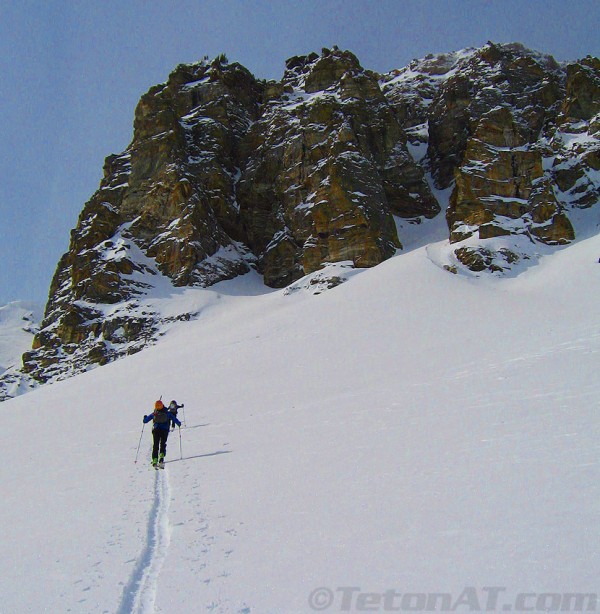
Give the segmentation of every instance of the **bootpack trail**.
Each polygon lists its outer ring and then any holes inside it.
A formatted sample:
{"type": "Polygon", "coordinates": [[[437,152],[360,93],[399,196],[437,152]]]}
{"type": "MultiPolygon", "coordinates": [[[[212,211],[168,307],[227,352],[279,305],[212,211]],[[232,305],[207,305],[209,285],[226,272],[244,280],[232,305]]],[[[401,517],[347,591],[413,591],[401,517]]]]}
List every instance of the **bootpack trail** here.
{"type": "Polygon", "coordinates": [[[123,596],[117,614],[153,614],[155,609],[158,582],[170,543],[170,530],[168,514],[171,496],[168,471],[154,471],[154,497],[148,520],[145,546],[136,562],[135,567],[127,584],[123,590],[123,596]]]}

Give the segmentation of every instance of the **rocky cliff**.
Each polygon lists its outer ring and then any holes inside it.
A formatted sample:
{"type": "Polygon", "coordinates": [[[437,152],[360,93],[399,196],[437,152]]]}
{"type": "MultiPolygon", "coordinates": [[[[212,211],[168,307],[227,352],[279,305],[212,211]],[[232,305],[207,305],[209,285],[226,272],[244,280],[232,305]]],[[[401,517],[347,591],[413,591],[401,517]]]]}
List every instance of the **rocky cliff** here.
{"type": "Polygon", "coordinates": [[[447,268],[454,270],[464,265],[473,271],[505,272],[521,260],[530,258],[531,244],[563,245],[575,240],[574,222],[578,212],[597,203],[599,196],[599,146],[597,127],[600,104],[598,59],[589,57],[570,65],[559,65],[552,57],[529,51],[519,44],[501,45],[489,44],[481,49],[429,57],[389,76],[384,81],[384,90],[406,120],[408,133],[428,144],[423,164],[430,173],[435,187],[452,191],[445,213],[448,223],[450,244],[455,246],[447,268]]]}
{"type": "MultiPolygon", "coordinates": [[[[257,269],[270,287],[284,287],[333,263],[371,268],[401,250],[403,237],[396,229],[444,215],[447,220],[447,270],[502,273],[531,256],[531,245],[562,245],[576,239],[578,213],[597,205],[599,194],[600,65],[596,57],[561,66],[550,57],[518,46],[489,44],[484,47],[415,60],[407,67],[382,76],[364,68],[352,53],[335,48],[287,60],[282,80],[263,82],[225,57],[177,67],[165,82],[142,96],[135,112],[133,141],[123,153],[107,157],[100,187],[84,207],[53,280],[42,327],[24,361],[23,376],[33,382],[50,381],[139,350],[156,337],[160,319],[148,299],[162,287],[207,286],[257,269]]],[[[187,312],[173,317],[194,317],[187,312]]]]}

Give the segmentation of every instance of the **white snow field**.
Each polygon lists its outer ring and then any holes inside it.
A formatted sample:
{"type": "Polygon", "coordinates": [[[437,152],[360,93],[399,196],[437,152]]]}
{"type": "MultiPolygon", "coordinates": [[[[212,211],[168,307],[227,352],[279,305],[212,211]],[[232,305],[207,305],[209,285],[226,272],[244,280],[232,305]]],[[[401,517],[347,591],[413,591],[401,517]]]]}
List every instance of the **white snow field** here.
{"type": "Polygon", "coordinates": [[[152,613],[309,613],[315,611],[536,611],[600,607],[592,598],[600,590],[600,418],[599,235],[547,256],[518,276],[502,280],[453,275],[434,264],[423,246],[352,276],[345,284],[315,296],[308,290],[264,292],[253,275],[207,289],[184,290],[181,296],[203,308],[199,319],[172,328],[157,345],[131,357],[3,403],[0,409],[1,473],[3,530],[0,537],[0,612],[152,613]],[[144,428],[138,463],[134,463],[144,416],[159,397],[185,404],[185,429],[171,433],[164,472],[149,467],[150,425],[144,428]]]}
{"type": "Polygon", "coordinates": [[[0,306],[0,375],[10,368],[21,366],[21,355],[32,347],[33,336],[37,330],[43,311],[40,306],[34,303],[20,301],[16,301],[0,306]]]}

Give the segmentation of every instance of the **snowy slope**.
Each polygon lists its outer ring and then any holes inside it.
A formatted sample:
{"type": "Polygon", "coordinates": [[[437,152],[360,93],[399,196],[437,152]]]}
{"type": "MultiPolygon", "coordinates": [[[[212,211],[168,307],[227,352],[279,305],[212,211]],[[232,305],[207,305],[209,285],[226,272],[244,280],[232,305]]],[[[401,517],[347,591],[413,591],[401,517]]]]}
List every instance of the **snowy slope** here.
{"type": "Polygon", "coordinates": [[[0,307],[0,375],[9,368],[16,365],[20,366],[22,354],[31,348],[33,337],[39,326],[42,314],[42,307],[36,304],[20,301],[16,301],[0,307]]]}
{"type": "Polygon", "coordinates": [[[511,279],[476,279],[448,274],[428,257],[434,248],[419,247],[351,277],[347,282],[316,297],[306,290],[257,294],[260,280],[249,277],[193,291],[202,310],[198,321],[178,324],[158,345],[139,354],[4,403],[0,415],[4,459],[1,471],[5,528],[1,537],[0,612],[237,612],[267,614],[312,612],[308,597],[319,587],[317,606],[333,594],[330,611],[386,611],[382,593],[449,593],[456,601],[466,587],[475,587],[485,609],[485,587],[505,587],[500,602],[512,606],[518,593],[597,592],[599,572],[600,428],[598,421],[600,328],[596,314],[600,276],[598,235],[541,259],[540,264],[511,279]],[[150,432],[144,429],[138,464],[134,463],[144,415],[159,396],[185,403],[186,428],[181,430],[182,461],[177,431],[170,436],[167,469],[158,473],[148,467],[150,432]],[[357,591],[339,587],[356,587],[380,597],[361,598],[357,591]]]}

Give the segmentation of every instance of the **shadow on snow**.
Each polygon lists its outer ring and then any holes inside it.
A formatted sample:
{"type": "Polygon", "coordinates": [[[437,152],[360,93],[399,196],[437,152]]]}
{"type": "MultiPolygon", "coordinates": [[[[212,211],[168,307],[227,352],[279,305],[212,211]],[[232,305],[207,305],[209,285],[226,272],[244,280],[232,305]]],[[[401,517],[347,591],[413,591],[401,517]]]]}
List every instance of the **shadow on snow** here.
{"type": "Polygon", "coordinates": [[[193,459],[210,457],[224,454],[228,454],[232,452],[231,450],[226,451],[218,451],[210,453],[203,454],[192,456],[185,457],[178,459],[172,459],[165,462],[166,464],[183,461],[193,459]]]}

